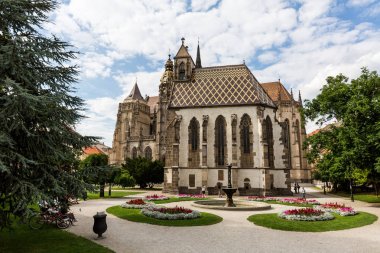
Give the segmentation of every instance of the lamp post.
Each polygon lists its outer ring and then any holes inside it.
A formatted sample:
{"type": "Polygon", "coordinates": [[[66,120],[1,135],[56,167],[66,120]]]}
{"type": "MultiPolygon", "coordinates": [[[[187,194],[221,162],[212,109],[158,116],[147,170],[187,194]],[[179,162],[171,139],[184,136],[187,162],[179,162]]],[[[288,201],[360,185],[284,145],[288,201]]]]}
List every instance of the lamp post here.
{"type": "Polygon", "coordinates": [[[354,202],[353,187],[352,176],[350,179],[350,187],[351,201],[354,202]]]}

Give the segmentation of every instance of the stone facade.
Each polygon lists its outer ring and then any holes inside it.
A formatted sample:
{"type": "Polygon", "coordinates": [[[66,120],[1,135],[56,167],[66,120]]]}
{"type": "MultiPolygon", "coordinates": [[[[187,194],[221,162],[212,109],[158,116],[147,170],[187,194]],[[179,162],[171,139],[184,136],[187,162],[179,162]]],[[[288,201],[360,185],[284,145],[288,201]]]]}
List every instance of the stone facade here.
{"type": "Polygon", "coordinates": [[[169,57],[165,65],[165,71],[160,81],[159,96],[143,99],[136,84],[131,93],[119,107],[111,157],[111,163],[122,163],[127,157],[148,156],[150,149],[151,159],[159,159],[165,162],[164,179],[164,192],[177,193],[199,193],[202,186],[206,186],[209,193],[215,195],[218,191],[218,185],[227,186],[227,173],[226,164],[232,164],[232,187],[237,187],[239,195],[278,195],[291,194],[290,183],[294,181],[305,182],[310,180],[310,171],[306,161],[302,144],[305,139],[305,130],[300,114],[301,100],[295,101],[280,82],[260,84],[245,65],[237,65],[202,68],[198,46],[196,65],[182,39],[182,44],[173,62],[169,57]]]}

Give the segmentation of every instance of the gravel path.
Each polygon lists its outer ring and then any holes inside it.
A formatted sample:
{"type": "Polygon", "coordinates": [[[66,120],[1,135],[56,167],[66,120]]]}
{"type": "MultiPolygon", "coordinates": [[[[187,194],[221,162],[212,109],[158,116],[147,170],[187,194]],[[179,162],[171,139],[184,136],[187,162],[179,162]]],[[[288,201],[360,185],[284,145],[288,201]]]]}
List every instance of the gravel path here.
{"type": "MultiPolygon", "coordinates": [[[[108,214],[107,219],[108,229],[104,235],[105,239],[95,240],[96,236],[92,230],[94,214],[99,211],[104,211],[108,207],[124,203],[123,199],[106,199],[102,200],[92,200],[83,202],[71,208],[79,222],[68,231],[92,240],[109,248],[119,253],[135,253],[140,252],[159,253],[163,252],[178,253],[214,253],[234,252],[238,253],[253,252],[291,252],[295,253],[310,252],[327,253],[331,252],[338,253],[360,252],[373,253],[380,252],[380,220],[371,225],[358,228],[340,231],[316,233],[279,231],[257,226],[247,220],[248,216],[258,213],[273,213],[290,208],[282,205],[272,205],[272,210],[255,212],[249,211],[232,212],[215,210],[199,209],[190,206],[191,202],[170,203],[166,206],[173,206],[177,205],[217,214],[225,219],[220,223],[211,226],[191,227],[169,227],[138,223],[127,221],[108,214]]],[[[343,202],[357,210],[375,214],[380,217],[380,206],[375,207],[359,201],[352,203],[347,199],[338,198],[333,195],[324,195],[316,192],[311,189],[307,189],[308,197],[316,197],[321,203],[334,201],[343,202]]]]}

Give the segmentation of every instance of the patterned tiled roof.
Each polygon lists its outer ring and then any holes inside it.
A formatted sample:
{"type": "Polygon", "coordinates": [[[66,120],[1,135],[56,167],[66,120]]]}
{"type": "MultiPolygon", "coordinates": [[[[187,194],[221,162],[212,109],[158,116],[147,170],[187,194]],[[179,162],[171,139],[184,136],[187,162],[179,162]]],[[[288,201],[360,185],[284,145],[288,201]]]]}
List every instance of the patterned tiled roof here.
{"type": "Polygon", "coordinates": [[[194,69],[193,72],[192,80],[187,82],[176,82],[174,88],[172,97],[170,107],[174,108],[191,107],[216,106],[225,105],[259,104],[275,107],[273,102],[260,85],[248,68],[243,64],[241,65],[236,65],[213,67],[194,69]]]}
{"type": "Polygon", "coordinates": [[[291,96],[287,90],[285,88],[281,82],[278,81],[276,82],[261,83],[261,85],[265,90],[272,100],[276,102],[279,100],[279,96],[281,95],[281,100],[284,101],[290,101],[292,100],[291,96]]]}

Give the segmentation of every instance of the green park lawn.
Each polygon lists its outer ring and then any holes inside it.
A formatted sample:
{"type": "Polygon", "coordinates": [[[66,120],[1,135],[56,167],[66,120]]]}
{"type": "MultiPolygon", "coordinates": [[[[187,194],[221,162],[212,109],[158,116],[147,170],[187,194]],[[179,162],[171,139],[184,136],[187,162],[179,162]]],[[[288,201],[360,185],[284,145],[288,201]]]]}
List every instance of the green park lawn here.
{"type": "Polygon", "coordinates": [[[142,214],[140,209],[130,209],[124,208],[120,206],[114,206],[106,209],[107,212],[116,216],[120,218],[135,222],[146,223],[155,225],[168,226],[199,226],[212,225],[220,222],[224,219],[214,214],[203,212],[201,213],[201,217],[199,218],[187,220],[161,220],[145,216],[142,214]]]}
{"type": "Polygon", "coordinates": [[[335,219],[326,221],[294,221],[288,220],[278,217],[276,213],[266,214],[259,214],[248,217],[248,220],[252,222],[256,225],[279,230],[291,231],[304,232],[321,232],[330,231],[341,230],[359,227],[371,224],[375,222],[378,218],[377,216],[369,213],[364,212],[360,212],[356,215],[352,216],[341,216],[334,214],[335,219]]]}
{"type": "Polygon", "coordinates": [[[163,200],[159,200],[149,201],[154,203],[157,204],[163,204],[175,202],[188,201],[205,200],[210,198],[199,198],[185,197],[181,198],[175,197],[170,197],[169,199],[163,200]]]}
{"type": "MultiPolygon", "coordinates": [[[[111,196],[108,195],[108,191],[105,191],[105,195],[104,198],[121,198],[125,196],[135,195],[140,194],[145,192],[126,191],[113,191],[111,192],[111,196]]],[[[87,196],[89,200],[90,199],[99,199],[99,192],[88,192],[87,196]]]]}
{"type": "Polygon", "coordinates": [[[26,225],[21,225],[15,224],[12,230],[6,230],[0,231],[0,252],[9,253],[7,252],[18,253],[72,253],[74,252],[79,253],[110,253],[115,251],[113,251],[84,238],[59,229],[54,226],[46,226],[39,230],[32,230],[26,225]]]}
{"type": "MultiPolygon", "coordinates": [[[[357,200],[369,203],[380,203],[380,194],[378,198],[375,193],[354,193],[354,199],[357,200]]],[[[350,194],[341,192],[337,193],[333,193],[336,195],[344,197],[350,198],[350,194]]]]}

